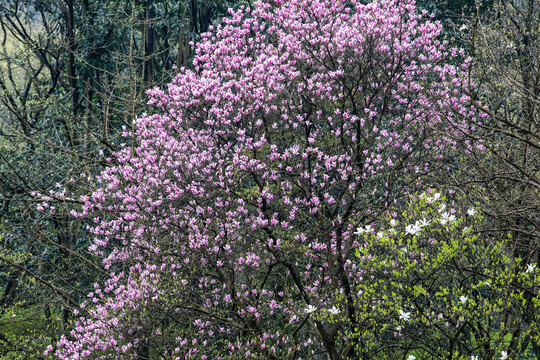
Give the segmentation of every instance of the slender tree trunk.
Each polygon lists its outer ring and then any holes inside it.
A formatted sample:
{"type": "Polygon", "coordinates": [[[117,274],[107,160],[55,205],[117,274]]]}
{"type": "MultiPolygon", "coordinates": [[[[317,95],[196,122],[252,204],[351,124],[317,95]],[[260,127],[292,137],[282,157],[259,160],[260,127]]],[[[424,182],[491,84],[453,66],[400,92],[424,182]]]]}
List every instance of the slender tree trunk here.
{"type": "Polygon", "coordinates": [[[144,36],[145,36],[144,47],[144,61],[143,80],[145,85],[149,86],[153,83],[154,79],[154,57],[156,50],[156,36],[154,27],[152,23],[155,17],[155,12],[153,8],[153,0],[146,0],[145,3],[146,10],[145,11],[144,36]]]}
{"type": "Polygon", "coordinates": [[[186,44],[185,27],[185,22],[187,11],[188,10],[184,8],[181,17],[181,25],[178,42],[178,46],[177,59],[176,64],[178,69],[179,69],[186,66],[187,64],[187,59],[185,55],[185,50],[186,46],[189,46],[186,44]]]}

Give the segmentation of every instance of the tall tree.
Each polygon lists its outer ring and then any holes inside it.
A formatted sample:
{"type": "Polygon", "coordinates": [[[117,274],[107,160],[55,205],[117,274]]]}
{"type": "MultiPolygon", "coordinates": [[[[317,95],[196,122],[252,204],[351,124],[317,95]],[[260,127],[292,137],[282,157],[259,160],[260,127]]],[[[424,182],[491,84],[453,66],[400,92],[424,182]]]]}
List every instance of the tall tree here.
{"type": "Polygon", "coordinates": [[[132,134],[134,146],[115,153],[117,164],[99,175],[100,189],[84,198],[85,206],[76,216],[97,218],[93,231],[97,238],[91,248],[115,273],[90,294],[87,311],[72,334],[61,339],[51,352],[63,360],[79,354],[90,357],[230,359],[244,357],[275,359],[291,358],[365,359],[374,354],[364,331],[377,334],[380,339],[392,333],[365,322],[365,309],[360,287],[370,272],[359,254],[365,243],[359,230],[382,224],[391,213],[393,204],[421,187],[423,174],[449,158],[457,148],[456,138],[471,130],[464,118],[475,115],[465,92],[469,62],[455,68],[446,61],[460,61],[458,50],[447,51],[446,44],[438,39],[442,26],[426,19],[427,13],[417,13],[413,1],[380,0],[365,5],[361,1],[295,0],[284,2],[258,2],[252,12],[248,7],[231,13],[232,18],[205,35],[195,49],[194,70],[183,70],[165,90],[152,89],[150,103],[156,106],[155,114],[139,118],[132,134]],[[99,214],[104,210],[113,216],[105,219],[99,214]],[[351,264],[359,267],[358,271],[348,271],[351,264]]]}

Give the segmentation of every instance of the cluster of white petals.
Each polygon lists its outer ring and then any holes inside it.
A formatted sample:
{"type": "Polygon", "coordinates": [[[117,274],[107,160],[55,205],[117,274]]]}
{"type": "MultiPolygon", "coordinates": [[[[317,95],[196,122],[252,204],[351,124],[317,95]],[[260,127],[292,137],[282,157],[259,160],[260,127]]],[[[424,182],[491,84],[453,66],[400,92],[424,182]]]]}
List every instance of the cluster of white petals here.
{"type": "Polygon", "coordinates": [[[336,315],[340,313],[340,310],[337,308],[335,307],[337,306],[333,306],[332,308],[328,310],[329,313],[333,315],[336,315]]]}
{"type": "Polygon", "coordinates": [[[448,223],[454,222],[456,219],[455,215],[451,214],[447,212],[443,212],[441,216],[440,222],[443,226],[447,224],[448,223]]]}
{"type": "Polygon", "coordinates": [[[406,321],[409,321],[411,316],[411,312],[406,312],[403,310],[399,310],[399,315],[400,313],[399,319],[406,321]]]}
{"type": "Polygon", "coordinates": [[[426,201],[429,205],[430,204],[440,199],[440,193],[436,193],[432,195],[434,196],[426,196],[426,201]]]}
{"type": "Polygon", "coordinates": [[[366,233],[368,234],[372,232],[373,230],[372,226],[370,225],[366,225],[364,228],[360,227],[358,227],[355,233],[355,235],[360,235],[366,233]]]}

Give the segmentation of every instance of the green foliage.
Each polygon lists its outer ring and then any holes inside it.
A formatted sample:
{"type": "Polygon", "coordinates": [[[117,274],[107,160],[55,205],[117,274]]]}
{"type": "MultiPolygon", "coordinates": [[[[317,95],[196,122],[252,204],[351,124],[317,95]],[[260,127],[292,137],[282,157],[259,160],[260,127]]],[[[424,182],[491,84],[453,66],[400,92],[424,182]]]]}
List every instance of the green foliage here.
{"type": "Polygon", "coordinates": [[[419,197],[413,196],[405,209],[401,208],[398,218],[389,218],[380,229],[364,232],[360,241],[365,245],[355,253],[357,261],[347,264],[347,271],[362,273],[354,287],[358,296],[352,306],[362,310],[358,327],[346,330],[345,337],[360,337],[359,352],[362,358],[379,358],[379,353],[389,359],[402,359],[410,355],[423,359],[469,359],[472,355],[484,359],[498,358],[503,351],[525,355],[532,344],[540,342],[540,334],[537,323],[524,321],[527,314],[539,312],[539,298],[540,272],[535,267],[509,255],[507,244],[475,231],[483,220],[478,211],[448,208],[446,197],[424,194],[419,197]]]}
{"type": "Polygon", "coordinates": [[[33,359],[37,359],[41,358],[43,351],[49,344],[57,339],[56,334],[64,330],[62,324],[60,313],[51,313],[50,311],[39,306],[26,307],[23,301],[20,303],[12,304],[12,307],[0,317],[0,358],[14,360],[33,359]]]}

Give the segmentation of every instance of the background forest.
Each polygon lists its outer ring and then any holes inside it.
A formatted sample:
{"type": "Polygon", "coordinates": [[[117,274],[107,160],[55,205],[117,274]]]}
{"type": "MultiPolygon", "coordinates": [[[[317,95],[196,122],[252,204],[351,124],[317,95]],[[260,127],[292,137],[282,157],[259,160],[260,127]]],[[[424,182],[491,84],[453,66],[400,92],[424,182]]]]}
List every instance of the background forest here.
{"type": "MultiPolygon", "coordinates": [[[[443,26],[437,38],[445,43],[444,61],[464,70],[456,76],[456,106],[446,115],[459,131],[450,134],[437,124],[435,131],[410,133],[415,155],[398,157],[399,166],[363,181],[361,195],[347,200],[349,186],[336,182],[324,198],[327,203],[354,201],[357,213],[337,207],[320,218],[307,203],[298,213],[292,231],[258,228],[277,248],[266,270],[245,270],[237,264],[225,269],[196,266],[226,259],[194,252],[189,270],[177,268],[182,280],[162,274],[163,283],[154,289],[161,302],[143,315],[146,327],[135,321],[137,310],[116,317],[126,326],[116,328],[125,344],[88,348],[77,334],[91,332],[91,322],[75,322],[81,315],[106,322],[86,307],[108,303],[96,284],[117,286],[115,276],[144,260],[151,265],[158,252],[175,254],[178,239],[159,233],[151,235],[165,240],[153,249],[150,240],[128,254],[121,265],[105,261],[114,250],[94,251],[95,227],[112,228],[114,216],[124,212],[111,200],[104,209],[88,211],[90,194],[107,185],[105,174],[114,176],[132,160],[152,125],[146,125],[143,114],[170,114],[164,103],[182,102],[172,95],[158,104],[159,89],[190,88],[173,80],[181,69],[194,70],[193,83],[202,71],[192,61],[204,57],[193,49],[208,40],[200,35],[231,20],[236,10],[253,8],[251,1],[85,0],[1,0],[0,5],[0,359],[78,358],[75,354],[96,358],[175,359],[199,358],[324,359],[540,359],[540,0],[453,1],[449,0],[419,0],[413,13],[427,12],[443,26]],[[190,292],[178,284],[189,281],[189,288],[225,288],[254,290],[216,312],[197,306],[207,299],[203,289],[186,300],[174,292],[190,292]],[[366,246],[345,248],[343,259],[335,254],[334,234],[327,228],[344,232],[343,238],[363,237],[366,246]],[[277,294],[270,304],[268,330],[259,321],[260,296],[255,290],[277,294]],[[296,247],[292,243],[309,233],[328,234],[328,244],[296,247]],[[329,288],[308,289],[308,273],[320,271],[329,288]],[[195,345],[227,325],[232,330],[199,348],[195,345]],[[364,282],[347,280],[346,272],[365,275],[362,267],[373,272],[364,282]],[[165,304],[173,304],[184,311],[179,317],[165,304]],[[462,49],[462,56],[448,55],[454,47],[462,49]],[[355,228],[336,226],[344,218],[355,228]],[[452,144],[445,148],[430,148],[441,142],[452,144]],[[206,276],[204,281],[194,277],[199,270],[206,276]],[[409,224],[398,236],[398,226],[409,224]]],[[[267,216],[270,223],[284,223],[289,204],[269,205],[276,190],[266,178],[230,172],[236,184],[238,206],[267,216]],[[259,204],[248,202],[261,194],[259,204]]],[[[187,137],[196,145],[173,156],[207,174],[194,159],[205,143],[220,149],[241,142],[245,133],[189,136],[175,128],[177,138],[187,137]]],[[[217,190],[207,190],[211,199],[200,200],[200,224],[188,226],[222,236],[205,211],[226,197],[217,190]]],[[[307,106],[307,96],[298,98],[306,113],[338,114],[340,107],[357,103],[325,99],[307,106]]],[[[320,146],[336,156],[337,167],[325,166],[330,177],[349,161],[339,158],[338,143],[324,137],[337,129],[321,127],[320,146]]],[[[182,104],[191,120],[190,129],[202,130],[208,112],[182,104]]],[[[234,160],[273,154],[272,139],[266,146],[234,152],[234,160]]],[[[266,255],[232,241],[242,262],[259,261],[266,255]]],[[[274,128],[265,134],[291,144],[304,133],[274,128]]],[[[379,135],[368,136],[358,153],[385,149],[379,135]]],[[[388,59],[373,50],[374,65],[356,70],[364,76],[388,59]]],[[[433,102],[423,108],[426,115],[446,101],[431,91],[433,102]]],[[[436,72],[417,83],[426,88],[440,80],[436,72]]],[[[171,206],[197,208],[189,199],[178,197],[171,206]]],[[[376,80],[357,81],[377,94],[376,80]]],[[[236,218],[222,209],[216,212],[233,223],[236,218]]],[[[215,66],[223,71],[227,61],[217,56],[215,66]]],[[[299,69],[311,77],[316,65],[299,69]]],[[[376,122],[366,125],[371,134],[378,133],[376,122]]],[[[158,221],[147,215],[136,224],[158,221]]],[[[390,118],[399,111],[391,109],[380,118],[390,118]]],[[[399,101],[394,90],[390,101],[399,101]]],[[[121,178],[125,185],[134,179],[121,178]]]]}

